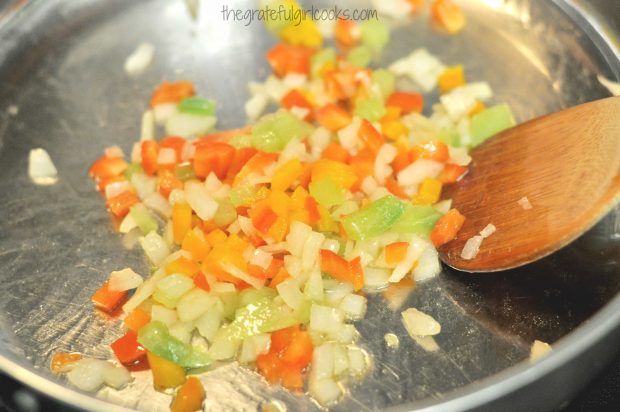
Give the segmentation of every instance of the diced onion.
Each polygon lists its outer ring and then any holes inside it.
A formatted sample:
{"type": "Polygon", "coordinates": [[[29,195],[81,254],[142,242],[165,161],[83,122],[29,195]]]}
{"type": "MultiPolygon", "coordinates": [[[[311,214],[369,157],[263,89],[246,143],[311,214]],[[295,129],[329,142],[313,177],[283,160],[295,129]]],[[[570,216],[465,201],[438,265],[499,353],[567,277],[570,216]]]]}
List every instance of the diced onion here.
{"type": "Polygon", "coordinates": [[[157,159],[157,164],[160,165],[172,165],[176,163],[176,152],[173,148],[163,147],[159,149],[157,159]]]}
{"type": "Polygon", "coordinates": [[[429,352],[435,352],[440,349],[436,341],[433,337],[434,336],[421,336],[413,335],[412,337],[415,342],[426,351],[429,352]]]}
{"type": "Polygon", "coordinates": [[[177,322],[169,328],[169,334],[184,343],[189,344],[192,336],[192,332],[194,328],[193,322],[177,322]]]}
{"type": "Polygon", "coordinates": [[[449,146],[450,163],[462,166],[468,166],[472,159],[471,156],[469,156],[467,148],[463,147],[456,148],[451,146],[449,146]]]}
{"type": "Polygon", "coordinates": [[[216,124],[216,118],[213,116],[206,116],[183,113],[175,113],[167,119],[165,125],[166,133],[169,135],[179,136],[189,138],[205,134],[211,130],[216,124]]]}
{"type": "Polygon", "coordinates": [[[319,346],[316,346],[313,351],[312,361],[310,373],[310,377],[311,381],[319,381],[323,379],[332,377],[334,372],[334,352],[332,343],[326,343],[319,346]]]}
{"type": "Polygon", "coordinates": [[[429,315],[414,308],[409,308],[401,313],[403,324],[410,335],[421,336],[433,336],[439,334],[441,330],[440,324],[433,318],[429,315]]]}
{"type": "Polygon", "coordinates": [[[613,96],[620,96],[620,83],[612,81],[603,76],[599,74],[597,78],[602,85],[606,87],[613,96]]]}
{"type": "Polygon", "coordinates": [[[524,210],[528,210],[534,208],[527,197],[523,197],[517,202],[524,210]]]}
{"type": "Polygon", "coordinates": [[[258,266],[263,269],[267,270],[271,264],[273,260],[273,256],[269,253],[265,252],[264,249],[257,248],[253,250],[250,260],[249,258],[249,263],[258,266]]]}
{"type": "Polygon", "coordinates": [[[530,362],[534,362],[538,360],[548,354],[552,349],[550,345],[544,342],[539,340],[535,340],[531,347],[529,358],[530,362]]]}
{"type": "Polygon", "coordinates": [[[481,232],[480,230],[480,235],[484,238],[486,238],[493,234],[496,231],[496,227],[492,224],[488,224],[481,232]]]}
{"type": "Polygon", "coordinates": [[[304,287],[304,295],[310,299],[315,301],[319,301],[324,298],[324,294],[323,281],[322,276],[320,270],[313,270],[310,274],[306,283],[304,287]]]}
{"type": "Polygon", "coordinates": [[[110,199],[130,189],[130,183],[127,181],[119,181],[117,182],[110,183],[105,186],[105,195],[106,199],[110,199]]]}
{"type": "Polygon", "coordinates": [[[140,286],[137,289],[130,299],[122,306],[123,312],[128,313],[132,311],[136,308],[141,304],[153,294],[156,288],[157,282],[161,279],[166,276],[165,270],[159,269],[148,279],[140,286]]]}
{"type": "Polygon", "coordinates": [[[131,380],[131,375],[129,371],[125,368],[121,366],[115,366],[108,362],[105,362],[108,364],[104,370],[102,376],[103,379],[106,384],[107,385],[115,389],[120,389],[127,385],[131,380]]]}
{"type": "Polygon", "coordinates": [[[413,271],[413,279],[417,282],[421,282],[437,276],[441,271],[441,266],[436,249],[431,245],[427,245],[419,258],[416,266],[413,271]]]}
{"type": "Polygon", "coordinates": [[[214,217],[219,205],[211,196],[205,186],[201,182],[195,181],[187,181],[185,184],[185,191],[186,201],[201,219],[206,221],[210,220],[214,217]]]}
{"type": "Polygon", "coordinates": [[[304,294],[300,291],[298,283],[296,279],[289,279],[282,282],[277,285],[276,288],[280,297],[281,297],[288,306],[295,310],[299,310],[306,300],[304,294]]]}
{"type": "Polygon", "coordinates": [[[410,55],[395,62],[388,69],[398,76],[406,76],[412,79],[425,93],[429,92],[436,87],[439,75],[445,70],[445,67],[438,58],[430,53],[423,47],[412,52],[410,55]]]}
{"type": "Polygon", "coordinates": [[[141,121],[141,126],[140,141],[149,140],[155,140],[155,115],[152,110],[148,110],[143,113],[141,121]]]}
{"type": "Polygon", "coordinates": [[[104,151],[104,155],[107,157],[112,158],[123,158],[124,154],[122,150],[119,146],[113,145],[115,146],[106,147],[104,151]]]}
{"type": "Polygon", "coordinates": [[[161,305],[154,304],[151,308],[151,320],[161,322],[165,324],[169,327],[173,325],[178,322],[178,318],[177,313],[175,310],[167,308],[161,305]]]}
{"type": "Polygon", "coordinates": [[[367,301],[365,297],[355,294],[347,294],[342,300],[339,307],[348,319],[353,320],[359,320],[363,318],[366,312],[367,306],[367,301]]]}
{"type": "Polygon", "coordinates": [[[444,165],[441,163],[433,160],[425,159],[418,159],[404,169],[399,172],[397,176],[398,183],[403,186],[416,185],[422,182],[425,178],[429,177],[434,178],[443,170],[444,165]]]}
{"type": "Polygon", "coordinates": [[[349,347],[348,352],[349,370],[351,375],[355,376],[360,377],[367,371],[368,367],[368,355],[361,349],[357,347],[349,347]]]}
{"type": "Polygon", "coordinates": [[[364,268],[364,278],[365,286],[373,290],[379,290],[385,288],[389,283],[389,279],[391,271],[387,269],[381,268],[371,267],[369,266],[364,268]]]}
{"type": "Polygon", "coordinates": [[[153,107],[153,114],[156,124],[160,125],[164,125],[174,115],[178,114],[177,107],[177,103],[161,103],[153,107]]]}
{"type": "Polygon", "coordinates": [[[41,148],[38,148],[30,150],[29,157],[28,173],[33,182],[40,185],[48,185],[53,184],[57,181],[58,173],[56,168],[46,150],[41,148]]]}
{"type": "Polygon", "coordinates": [[[405,257],[398,264],[392,272],[389,281],[393,283],[398,282],[412,269],[415,262],[419,258],[426,246],[425,242],[416,236],[413,236],[409,243],[405,257]]]}
{"type": "Polygon", "coordinates": [[[311,308],[309,328],[314,331],[326,333],[333,333],[343,326],[343,313],[338,309],[316,304],[313,304],[311,308]]]}
{"type": "Polygon", "coordinates": [[[302,269],[307,270],[311,269],[319,260],[319,251],[322,244],[325,239],[325,235],[321,233],[316,232],[312,232],[307,239],[304,245],[302,256],[302,269]]]}
{"type": "Polygon", "coordinates": [[[333,373],[335,376],[342,375],[346,371],[347,371],[349,367],[348,350],[342,345],[337,344],[333,344],[333,356],[334,360],[333,363],[334,367],[333,368],[333,373]]]}
{"type": "Polygon", "coordinates": [[[169,218],[172,213],[172,208],[168,200],[162,196],[159,192],[153,192],[143,200],[144,205],[150,209],[154,211],[164,218],[169,218]]]}
{"type": "Polygon", "coordinates": [[[137,193],[140,199],[144,199],[156,190],[157,183],[157,179],[153,177],[148,176],[143,173],[134,173],[131,178],[131,182],[137,193]]]}
{"type": "Polygon", "coordinates": [[[179,318],[182,322],[190,322],[197,319],[211,307],[216,304],[217,298],[211,295],[203,290],[195,287],[194,289],[186,293],[179,301],[176,308],[179,318]]]}
{"type": "Polygon", "coordinates": [[[485,101],[491,98],[493,94],[491,89],[487,82],[476,82],[463,85],[452,90],[448,93],[441,96],[440,100],[449,116],[455,121],[456,121],[465,116],[475,107],[477,101],[485,101]]]}
{"type": "Polygon", "coordinates": [[[286,237],[286,241],[288,245],[288,250],[291,254],[291,255],[300,257],[304,250],[304,246],[308,237],[309,237],[312,232],[312,228],[304,223],[297,221],[293,221],[290,226],[289,234],[286,237]]]}
{"type": "Polygon", "coordinates": [[[468,239],[465,244],[461,253],[461,258],[466,260],[470,260],[475,258],[478,253],[480,247],[484,238],[480,235],[476,235],[468,239]]]}
{"type": "Polygon", "coordinates": [[[125,61],[124,66],[125,72],[129,75],[137,75],[145,71],[151,63],[154,55],[155,49],[153,45],[149,43],[142,43],[137,47],[135,51],[130,54],[125,61]]]}
{"type": "Polygon", "coordinates": [[[389,144],[383,144],[379,150],[376,156],[374,166],[374,173],[375,177],[379,183],[383,183],[387,177],[392,174],[392,169],[389,165],[394,159],[397,154],[397,150],[393,145],[389,144]]]}
{"type": "Polygon", "coordinates": [[[339,130],[337,134],[341,145],[347,150],[354,153],[357,149],[359,140],[358,137],[358,132],[361,125],[361,119],[358,117],[354,117],[351,123],[347,126],[339,130]]]}
{"type": "Polygon", "coordinates": [[[343,391],[339,383],[337,383],[334,379],[330,377],[315,381],[310,385],[310,393],[316,400],[320,404],[324,406],[330,405],[338,401],[338,399],[343,395],[343,391]]]}
{"type": "Polygon", "coordinates": [[[108,366],[108,362],[100,360],[84,358],[76,362],[75,366],[67,375],[69,382],[79,389],[90,392],[99,389],[104,383],[103,373],[108,366]]]}
{"type": "Polygon", "coordinates": [[[139,286],[143,283],[143,279],[140,275],[135,272],[130,268],[126,268],[119,271],[115,271],[111,272],[110,277],[108,283],[108,289],[111,291],[124,291],[137,288],[139,286]]]}
{"type": "Polygon", "coordinates": [[[170,250],[163,238],[154,231],[150,231],[144,238],[140,239],[140,243],[146,254],[153,264],[158,265],[170,254],[170,250]]]}
{"type": "Polygon", "coordinates": [[[229,263],[220,263],[221,268],[231,275],[237,278],[242,280],[250,285],[256,289],[261,289],[264,285],[264,280],[259,279],[251,276],[234,265],[229,263]]]}

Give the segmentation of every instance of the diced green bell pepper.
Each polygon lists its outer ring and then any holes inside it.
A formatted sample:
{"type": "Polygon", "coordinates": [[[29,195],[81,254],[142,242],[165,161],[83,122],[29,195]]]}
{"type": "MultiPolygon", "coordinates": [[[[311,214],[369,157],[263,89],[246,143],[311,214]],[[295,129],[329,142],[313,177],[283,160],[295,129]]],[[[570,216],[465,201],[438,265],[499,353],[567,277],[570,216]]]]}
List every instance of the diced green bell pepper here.
{"type": "Polygon", "coordinates": [[[406,209],[405,203],[393,196],[389,195],[377,200],[366,207],[345,217],[342,222],[346,232],[351,239],[358,240],[365,240],[382,234],[391,228],[394,223],[402,216],[406,209]]]}
{"type": "Polygon", "coordinates": [[[390,31],[388,26],[380,20],[376,19],[370,19],[359,23],[362,44],[364,44],[376,52],[380,51],[389,43],[390,37],[390,31]]]}
{"type": "Polygon", "coordinates": [[[402,234],[430,235],[430,234],[436,223],[442,215],[440,212],[430,205],[415,205],[407,204],[404,212],[389,230],[395,232],[402,234]]]}
{"type": "Polygon", "coordinates": [[[347,56],[348,62],[357,67],[366,67],[370,62],[372,58],[372,52],[369,47],[362,45],[354,48],[350,50],[347,56]]]}
{"type": "Polygon", "coordinates": [[[166,325],[159,321],[152,321],[140,329],[138,335],[138,342],[151,352],[174,363],[187,368],[196,368],[203,367],[211,363],[211,360],[207,354],[181,341],[170,334],[166,325]]]}
{"type": "Polygon", "coordinates": [[[270,153],[274,153],[283,150],[290,141],[295,138],[301,139],[308,135],[312,129],[310,125],[304,122],[285,110],[282,110],[275,113],[266,115],[262,118],[253,126],[251,139],[252,145],[259,150],[270,153]]]}
{"type": "Polygon", "coordinates": [[[326,178],[320,180],[311,182],[309,185],[309,192],[319,204],[325,207],[329,207],[342,204],[345,200],[345,193],[342,187],[337,184],[330,178],[326,178]]]}
{"type": "Polygon", "coordinates": [[[186,113],[194,115],[205,116],[210,116],[214,115],[215,111],[215,103],[213,100],[197,97],[189,97],[182,100],[177,106],[178,111],[182,113],[186,113]]]}
{"type": "Polygon", "coordinates": [[[159,226],[157,222],[146,207],[143,204],[139,203],[130,208],[130,214],[144,235],[145,235],[152,231],[157,231],[159,226]]]}
{"type": "Polygon", "coordinates": [[[471,146],[474,147],[479,145],[489,138],[498,133],[515,125],[515,120],[510,107],[506,104],[501,104],[487,109],[474,115],[471,120],[470,128],[471,138],[471,146]]]}
{"type": "Polygon", "coordinates": [[[383,98],[385,99],[391,95],[394,92],[396,79],[393,73],[388,70],[384,69],[379,69],[372,72],[371,79],[373,83],[377,84],[381,92],[383,98]]]}

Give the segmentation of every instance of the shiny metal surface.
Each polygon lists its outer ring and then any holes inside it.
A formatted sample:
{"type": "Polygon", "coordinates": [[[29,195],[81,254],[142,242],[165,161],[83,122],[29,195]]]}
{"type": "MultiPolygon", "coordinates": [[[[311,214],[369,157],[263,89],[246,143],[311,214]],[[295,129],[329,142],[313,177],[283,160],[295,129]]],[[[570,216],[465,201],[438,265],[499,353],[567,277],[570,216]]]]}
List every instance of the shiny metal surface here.
{"type": "MultiPolygon", "coordinates": [[[[201,94],[217,99],[220,128],[242,126],[247,81],[266,77],[265,50],[274,42],[260,25],[221,21],[222,0],[204,2],[200,22],[193,25],[180,1],[52,0],[28,3],[0,18],[0,269],[0,369],[38,389],[73,405],[92,410],[112,410],[113,404],[76,392],[46,369],[53,351],[70,350],[104,358],[111,356],[107,345],[119,334],[120,325],[93,312],[88,298],[111,270],[130,265],[144,273],[148,268],[139,250],[125,251],[85,170],[107,145],[117,144],[127,151],[139,134],[139,120],[153,85],[164,79],[194,79],[201,94]],[[46,147],[58,168],[61,180],[54,186],[38,187],[27,179],[27,153],[33,147],[46,147]],[[156,45],[155,63],[142,77],[128,78],[121,70],[125,57],[143,40],[156,45]],[[17,115],[8,114],[13,104],[20,109],[17,115]]],[[[488,277],[445,272],[438,278],[415,289],[405,304],[431,313],[442,325],[438,354],[428,354],[407,337],[397,312],[389,311],[381,296],[372,296],[367,318],[358,323],[363,345],[374,357],[372,373],[362,382],[352,386],[345,400],[333,410],[373,410],[393,407],[397,410],[547,410],[567,400],[618,348],[620,329],[620,208],[616,208],[603,222],[561,252],[526,268],[488,277]],[[557,344],[551,355],[533,367],[523,362],[534,338],[557,344]],[[400,349],[387,349],[382,338],[388,331],[400,336],[400,349]]],[[[575,104],[609,95],[596,79],[596,73],[620,80],[619,45],[611,40],[618,3],[597,1],[599,19],[585,18],[584,2],[509,0],[462,1],[470,22],[462,36],[448,37],[431,31],[423,17],[396,29],[383,61],[391,61],[422,45],[450,64],[464,63],[470,80],[488,80],[496,92],[496,100],[510,103],[520,121],[575,104]]],[[[266,386],[256,375],[233,364],[204,375],[208,406],[215,410],[253,410],[266,399],[281,399],[292,410],[317,410],[307,397],[291,395],[266,386]]],[[[124,396],[104,393],[113,403],[149,410],[166,410],[169,398],[152,390],[147,377],[140,376],[124,396]]],[[[229,0],[228,7],[250,7],[251,1],[229,0]]],[[[338,2],[339,6],[363,7],[364,2],[338,2]]]]}

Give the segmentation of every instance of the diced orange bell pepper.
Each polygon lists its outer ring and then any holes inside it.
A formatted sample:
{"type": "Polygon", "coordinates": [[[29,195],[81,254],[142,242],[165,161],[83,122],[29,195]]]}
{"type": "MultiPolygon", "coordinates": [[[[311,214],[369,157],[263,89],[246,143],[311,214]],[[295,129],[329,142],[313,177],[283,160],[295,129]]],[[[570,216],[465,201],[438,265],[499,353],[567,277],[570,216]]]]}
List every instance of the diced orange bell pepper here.
{"type": "Polygon", "coordinates": [[[438,79],[439,86],[441,94],[444,94],[456,88],[465,84],[464,69],[462,65],[458,65],[452,67],[446,68],[440,75],[438,79]]]}
{"type": "Polygon", "coordinates": [[[321,218],[321,216],[318,203],[312,196],[308,196],[306,199],[305,207],[308,213],[309,221],[310,224],[316,224],[321,218]]]}
{"type": "Polygon", "coordinates": [[[328,159],[344,163],[346,163],[349,161],[350,155],[348,151],[344,147],[337,143],[332,143],[322,152],[321,157],[324,159],[328,159]]]}
{"type": "Polygon", "coordinates": [[[288,74],[295,73],[308,75],[310,70],[310,58],[313,54],[313,50],[302,46],[297,46],[280,43],[267,52],[266,57],[274,72],[277,76],[282,77],[288,74]]]}
{"type": "Polygon", "coordinates": [[[252,222],[255,228],[261,233],[266,234],[279,217],[271,208],[268,201],[260,201],[255,207],[251,209],[250,214],[252,222]]]}
{"type": "Polygon", "coordinates": [[[300,91],[294,89],[289,92],[282,98],[280,103],[282,107],[287,108],[285,109],[290,110],[294,107],[302,108],[309,110],[308,114],[303,119],[307,121],[310,120],[312,116],[312,111],[313,107],[311,103],[300,91]]]}
{"type": "Polygon", "coordinates": [[[89,170],[89,175],[99,180],[100,179],[112,178],[118,176],[124,172],[128,165],[128,164],[123,158],[119,157],[109,157],[104,155],[95,161],[89,170]]]}
{"type": "Polygon", "coordinates": [[[351,283],[356,291],[360,290],[364,285],[364,281],[363,272],[361,266],[361,259],[358,257],[349,262],[330,250],[322,249],[320,250],[321,266],[321,271],[341,281],[351,283]]]}
{"type": "Polygon", "coordinates": [[[171,274],[175,273],[182,274],[189,277],[193,277],[200,269],[199,265],[183,256],[180,257],[169,263],[166,267],[166,273],[171,274]]]}
{"type": "Polygon", "coordinates": [[[341,47],[348,48],[355,46],[359,41],[361,34],[358,25],[355,21],[341,18],[336,21],[334,32],[334,36],[337,42],[341,47]]]}
{"type": "Polygon", "coordinates": [[[185,238],[186,234],[191,230],[192,220],[192,208],[186,203],[182,203],[178,202],[173,205],[172,212],[172,220],[173,236],[174,240],[177,244],[181,244],[185,238]]]}
{"type": "Polygon", "coordinates": [[[456,209],[453,208],[438,220],[431,233],[431,239],[436,248],[454,239],[465,221],[465,217],[456,209]]]}
{"type": "Polygon", "coordinates": [[[124,324],[126,329],[137,333],[143,326],[150,322],[151,318],[149,314],[140,308],[137,308],[130,312],[124,320],[124,324]]]}
{"type": "Polygon", "coordinates": [[[182,159],[183,149],[186,143],[186,139],[182,137],[176,136],[168,136],[159,141],[159,148],[170,148],[175,150],[176,156],[176,162],[179,163],[182,159]]]}
{"type": "Polygon", "coordinates": [[[66,371],[65,368],[70,364],[78,361],[83,357],[79,354],[75,353],[70,353],[58,352],[53,355],[50,367],[53,373],[61,373],[66,371]]]}
{"type": "Polygon", "coordinates": [[[141,145],[141,152],[142,166],[144,170],[147,175],[153,175],[157,172],[158,166],[157,160],[158,156],[158,152],[159,148],[158,143],[152,140],[144,140],[141,145]]]}
{"type": "Polygon", "coordinates": [[[128,295],[127,291],[110,291],[108,287],[108,283],[107,281],[92,295],[91,300],[96,308],[110,314],[114,313],[116,309],[126,301],[128,295]]]}
{"type": "Polygon", "coordinates": [[[442,171],[437,178],[440,182],[444,184],[448,184],[457,182],[468,172],[468,168],[464,166],[460,166],[452,163],[447,163],[442,171]]]}
{"type": "Polygon", "coordinates": [[[350,158],[349,164],[353,170],[357,177],[357,181],[351,189],[353,191],[359,191],[359,187],[364,179],[368,176],[374,175],[374,159],[373,155],[368,156],[362,153],[357,153],[359,154],[350,158]]]}
{"type": "Polygon", "coordinates": [[[434,24],[452,34],[459,32],[465,27],[466,19],[460,7],[451,0],[433,0],[431,7],[431,15],[434,24]]]}
{"type": "Polygon", "coordinates": [[[440,141],[429,141],[427,142],[421,143],[415,146],[411,150],[411,161],[414,161],[418,159],[427,159],[434,160],[440,162],[446,162],[450,157],[448,146],[444,143],[440,141]]]}
{"type": "Polygon", "coordinates": [[[132,190],[126,190],[111,198],[106,201],[106,206],[109,211],[115,216],[120,218],[126,216],[132,206],[139,202],[139,198],[132,190]]]}
{"type": "Polygon", "coordinates": [[[158,180],[158,189],[161,195],[168,199],[171,191],[177,189],[182,189],[184,186],[182,181],[177,178],[171,170],[164,169],[159,173],[158,180]]]}
{"type": "Polygon", "coordinates": [[[367,119],[363,119],[360,127],[358,131],[358,137],[363,141],[367,148],[371,150],[373,154],[376,154],[385,142],[385,140],[381,134],[377,130],[367,119]]]}
{"type": "Polygon", "coordinates": [[[256,148],[250,147],[244,147],[236,150],[235,157],[232,163],[229,168],[227,178],[232,180],[246,164],[257,152],[256,148]]]}
{"type": "Polygon", "coordinates": [[[194,276],[193,280],[195,285],[199,288],[204,290],[208,292],[210,292],[211,288],[204,274],[205,273],[199,272],[194,276]]]}
{"type": "Polygon", "coordinates": [[[212,172],[220,179],[224,179],[235,157],[235,148],[227,143],[221,142],[203,142],[196,143],[196,151],[194,156],[193,165],[194,171],[197,177],[202,178],[206,178],[212,172]]]}
{"type": "Polygon", "coordinates": [[[344,189],[350,189],[358,179],[358,177],[353,167],[344,163],[326,159],[321,159],[314,163],[311,173],[311,181],[317,181],[329,178],[344,189]]]}
{"type": "Polygon", "coordinates": [[[178,365],[147,350],[147,357],[152,373],[155,390],[163,390],[177,387],[183,384],[186,379],[185,369],[178,365]]]}
{"type": "Polygon", "coordinates": [[[303,209],[306,203],[306,199],[309,195],[307,190],[300,186],[297,186],[293,192],[290,197],[290,205],[291,209],[303,209]]]}
{"type": "Polygon", "coordinates": [[[187,97],[193,96],[195,93],[194,88],[192,83],[188,81],[182,81],[172,82],[164,81],[154,91],[150,101],[151,107],[153,107],[159,104],[170,103],[177,103],[187,97]]]}
{"type": "Polygon", "coordinates": [[[271,189],[275,191],[283,191],[288,189],[299,177],[303,171],[303,167],[301,163],[298,159],[292,159],[281,166],[275,171],[271,179],[271,189]]]}
{"type": "Polygon", "coordinates": [[[143,359],[146,355],[145,348],[137,341],[138,337],[137,333],[130,330],[124,335],[112,343],[110,346],[119,362],[124,365],[132,365],[143,359]]]}
{"type": "Polygon", "coordinates": [[[401,262],[405,257],[409,246],[409,242],[393,242],[395,243],[388,244],[385,248],[385,258],[387,265],[394,266],[401,262]]]}
{"type": "Polygon", "coordinates": [[[197,262],[202,262],[206,257],[211,249],[210,245],[207,241],[202,231],[198,227],[188,231],[183,239],[181,247],[192,254],[192,259],[197,262]]]}
{"type": "Polygon", "coordinates": [[[220,229],[217,229],[210,231],[210,233],[205,236],[205,238],[212,248],[226,241],[227,237],[227,235],[220,229]]]}
{"type": "Polygon", "coordinates": [[[267,236],[277,242],[283,241],[288,231],[289,222],[288,217],[278,216],[275,222],[271,226],[267,232],[267,236]]]}
{"type": "Polygon", "coordinates": [[[402,114],[408,114],[414,112],[421,113],[423,109],[424,100],[422,95],[418,93],[406,92],[397,92],[392,93],[388,98],[386,102],[386,106],[392,107],[396,107],[400,108],[402,114]]]}
{"type": "Polygon", "coordinates": [[[193,376],[188,378],[186,382],[178,389],[171,405],[171,412],[195,412],[203,409],[202,404],[206,396],[204,389],[198,378],[193,376]]]}
{"type": "Polygon", "coordinates": [[[322,126],[333,131],[338,131],[351,123],[352,119],[351,115],[346,111],[334,103],[329,103],[316,111],[315,116],[318,123],[322,126]]]}
{"type": "Polygon", "coordinates": [[[296,326],[292,337],[286,348],[282,352],[281,359],[288,364],[294,365],[301,369],[305,368],[310,362],[312,358],[313,346],[312,341],[308,332],[299,330],[299,326],[296,326]]]}
{"type": "Polygon", "coordinates": [[[286,280],[286,279],[290,278],[290,275],[286,270],[284,267],[280,268],[278,272],[271,280],[269,284],[269,287],[274,288],[279,284],[286,280]]]}

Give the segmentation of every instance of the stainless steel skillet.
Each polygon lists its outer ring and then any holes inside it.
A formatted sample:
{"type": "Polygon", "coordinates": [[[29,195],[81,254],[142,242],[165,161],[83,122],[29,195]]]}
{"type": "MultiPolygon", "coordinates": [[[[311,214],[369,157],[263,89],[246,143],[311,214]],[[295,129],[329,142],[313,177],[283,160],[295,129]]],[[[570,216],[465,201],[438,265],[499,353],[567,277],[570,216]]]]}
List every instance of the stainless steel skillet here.
{"type": "MultiPolygon", "coordinates": [[[[194,79],[201,93],[216,98],[222,128],[242,125],[246,82],[267,75],[262,55],[273,41],[259,24],[246,25],[222,20],[223,1],[206,1],[199,25],[191,24],[181,1],[52,0],[19,3],[14,10],[4,7],[0,23],[0,309],[0,369],[40,391],[87,410],[110,410],[120,401],[145,410],[167,409],[167,398],[147,390],[134,402],[140,388],[108,403],[70,389],[47,371],[48,361],[55,350],[73,350],[108,358],[107,345],[118,333],[109,320],[96,316],[89,305],[89,297],[110,271],[129,264],[146,270],[140,252],[124,250],[85,171],[106,145],[117,144],[127,150],[139,131],[139,118],[153,85],[166,78],[194,79]],[[46,148],[58,166],[61,179],[54,187],[32,186],[26,175],[28,149],[39,146],[46,148]],[[133,79],[122,73],[123,60],[140,42],[147,40],[156,45],[156,62],[144,76],[133,79]]],[[[448,272],[413,292],[405,303],[431,312],[442,324],[444,332],[438,340],[442,350],[438,355],[427,354],[410,340],[400,325],[399,314],[387,309],[381,297],[373,298],[367,319],[358,325],[375,363],[371,376],[351,389],[350,397],[334,410],[378,409],[451,411],[462,410],[547,410],[569,399],[615,353],[620,337],[620,212],[617,208],[597,227],[563,251],[523,270],[489,278],[448,272]],[[534,338],[556,343],[553,354],[534,366],[522,363],[534,338]],[[387,350],[382,335],[395,332],[402,342],[399,351],[387,350]]],[[[620,80],[617,32],[620,18],[617,1],[463,1],[470,23],[462,36],[448,37],[431,32],[423,17],[396,30],[384,57],[387,63],[423,45],[450,64],[464,63],[470,79],[488,80],[496,92],[496,100],[510,103],[521,120],[609,94],[596,80],[597,73],[620,80]]],[[[265,399],[280,398],[293,410],[315,410],[312,402],[265,387],[253,374],[229,366],[207,376],[208,400],[215,410],[254,408],[265,399]]],[[[228,7],[253,8],[251,1],[228,1],[228,7]]],[[[365,2],[338,2],[339,7],[364,8],[365,2]]]]}

